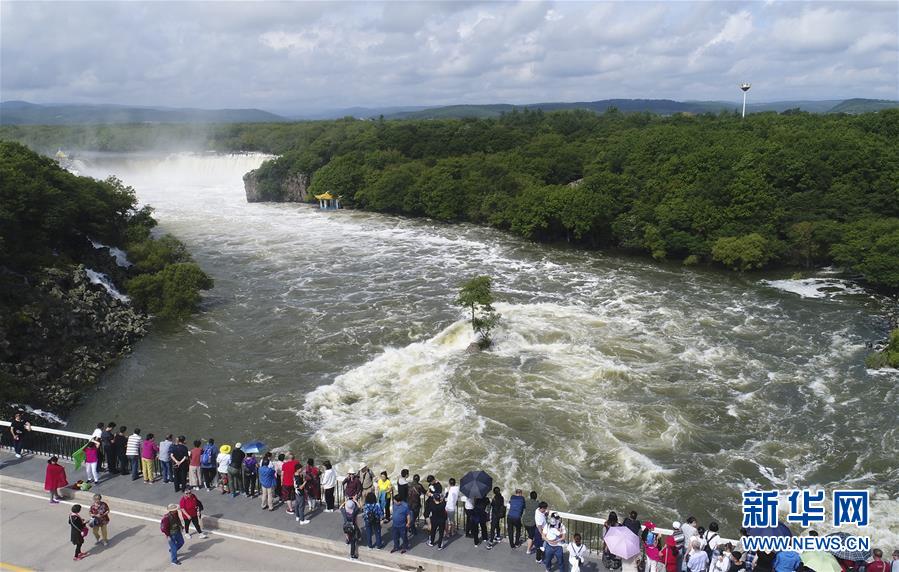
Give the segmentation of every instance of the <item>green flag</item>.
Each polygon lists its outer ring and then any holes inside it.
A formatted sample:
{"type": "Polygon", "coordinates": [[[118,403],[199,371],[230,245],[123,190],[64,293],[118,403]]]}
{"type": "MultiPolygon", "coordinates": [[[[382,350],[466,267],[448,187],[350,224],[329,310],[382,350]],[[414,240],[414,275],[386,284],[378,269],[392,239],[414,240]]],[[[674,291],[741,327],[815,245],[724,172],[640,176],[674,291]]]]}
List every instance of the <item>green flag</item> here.
{"type": "Polygon", "coordinates": [[[88,444],[85,444],[84,446],[72,453],[72,458],[74,462],[75,466],[75,470],[78,470],[85,461],[85,455],[84,450],[88,444]]]}

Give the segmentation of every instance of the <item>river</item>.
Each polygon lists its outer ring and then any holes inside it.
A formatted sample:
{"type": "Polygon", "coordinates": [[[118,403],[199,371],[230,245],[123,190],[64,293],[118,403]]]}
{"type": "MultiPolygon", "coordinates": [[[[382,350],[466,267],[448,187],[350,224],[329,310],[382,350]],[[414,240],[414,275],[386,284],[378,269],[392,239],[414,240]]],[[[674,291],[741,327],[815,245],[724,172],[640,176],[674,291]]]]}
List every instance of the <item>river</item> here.
{"type": "Polygon", "coordinates": [[[802,281],[746,276],[532,243],[495,230],[351,211],[323,212],[308,205],[246,203],[241,176],[265,159],[261,155],[96,156],[77,165],[85,175],[115,174],[136,189],[140,200],[155,207],[161,230],[180,237],[217,284],[204,301],[204,312],[175,330],[156,329],[105,375],[99,385],[70,416],[71,429],[89,431],[97,422],[112,420],[159,434],[170,432],[225,442],[255,439],[308,456],[333,459],[341,471],[365,461],[394,475],[402,468],[447,479],[474,468],[487,469],[504,489],[535,488],[558,508],[591,515],[632,508],[666,527],[676,517],[694,513],[703,524],[717,518],[725,536],[735,536],[740,516],[740,490],[816,485],[874,489],[879,494],[871,515],[884,538],[899,546],[899,488],[899,372],[866,372],[864,341],[884,337],[881,301],[835,278],[802,281]],[[473,337],[462,310],[452,303],[462,279],[479,274],[492,276],[501,319],[492,351],[471,355],[464,351],[473,337]]]}

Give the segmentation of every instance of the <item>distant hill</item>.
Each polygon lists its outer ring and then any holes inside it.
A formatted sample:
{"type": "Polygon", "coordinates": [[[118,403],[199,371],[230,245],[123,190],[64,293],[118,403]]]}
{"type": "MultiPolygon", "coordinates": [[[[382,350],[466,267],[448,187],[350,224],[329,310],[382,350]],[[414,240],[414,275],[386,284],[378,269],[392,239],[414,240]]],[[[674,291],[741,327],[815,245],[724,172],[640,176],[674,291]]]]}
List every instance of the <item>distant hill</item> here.
{"type": "Polygon", "coordinates": [[[103,104],[93,105],[67,104],[53,104],[43,105],[20,101],[8,101],[0,103],[0,124],[11,125],[36,124],[54,125],[69,124],[170,123],[250,123],[281,122],[288,121],[284,117],[258,109],[223,109],[213,110],[186,108],[142,107],[103,104]]]}
{"type": "Polygon", "coordinates": [[[297,120],[319,120],[338,119],[346,117],[363,118],[376,118],[382,115],[386,116],[409,112],[419,111],[433,108],[433,106],[393,106],[391,107],[376,108],[364,107],[356,107],[307,112],[282,112],[287,118],[297,120]]]}
{"type": "MultiPolygon", "coordinates": [[[[606,99],[590,102],[550,102],[519,105],[507,104],[455,105],[392,113],[374,110],[368,115],[354,115],[358,117],[376,117],[381,114],[390,119],[490,118],[499,116],[515,109],[521,110],[525,109],[549,111],[572,109],[582,109],[602,113],[613,107],[623,113],[647,112],[660,115],[671,115],[679,113],[690,113],[694,114],[739,111],[741,107],[740,102],[714,101],[681,101],[662,99],[606,99]]],[[[747,104],[747,112],[781,112],[797,108],[803,111],[813,113],[832,113],[836,112],[859,113],[866,111],[873,111],[899,106],[899,102],[863,99],[849,100],[795,100],[755,103],[747,104]]]]}
{"type": "Polygon", "coordinates": [[[855,114],[882,110],[899,107],[899,101],[893,100],[880,100],[870,99],[854,98],[843,101],[832,108],[827,112],[832,113],[844,113],[855,114]]]}

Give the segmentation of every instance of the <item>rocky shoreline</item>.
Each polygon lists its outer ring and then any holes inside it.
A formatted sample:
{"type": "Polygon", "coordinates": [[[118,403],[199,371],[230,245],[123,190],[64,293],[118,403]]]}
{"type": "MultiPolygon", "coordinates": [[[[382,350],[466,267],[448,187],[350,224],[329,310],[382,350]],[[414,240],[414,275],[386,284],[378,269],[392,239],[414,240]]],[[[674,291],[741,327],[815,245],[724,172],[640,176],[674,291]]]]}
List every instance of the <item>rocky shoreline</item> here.
{"type": "Polygon", "coordinates": [[[88,267],[77,265],[66,268],[45,268],[33,277],[21,277],[19,295],[25,298],[17,315],[10,317],[0,329],[0,373],[7,405],[48,410],[55,416],[62,417],[69,412],[87,388],[95,386],[101,374],[120,357],[130,352],[133,344],[147,333],[149,318],[133,309],[127,302],[114,297],[104,285],[92,282],[88,267]]]}

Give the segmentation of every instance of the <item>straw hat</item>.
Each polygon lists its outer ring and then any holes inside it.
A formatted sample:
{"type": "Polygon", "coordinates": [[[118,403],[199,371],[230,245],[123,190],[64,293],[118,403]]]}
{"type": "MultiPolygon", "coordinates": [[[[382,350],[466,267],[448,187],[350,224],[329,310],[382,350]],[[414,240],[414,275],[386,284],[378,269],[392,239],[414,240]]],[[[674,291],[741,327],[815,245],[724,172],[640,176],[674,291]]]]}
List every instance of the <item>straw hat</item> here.
{"type": "Polygon", "coordinates": [[[220,453],[227,454],[231,453],[231,446],[226,444],[227,445],[222,445],[220,448],[220,453]]]}
{"type": "Polygon", "coordinates": [[[170,512],[174,512],[179,510],[179,506],[175,504],[169,504],[167,507],[167,513],[170,512]]]}

